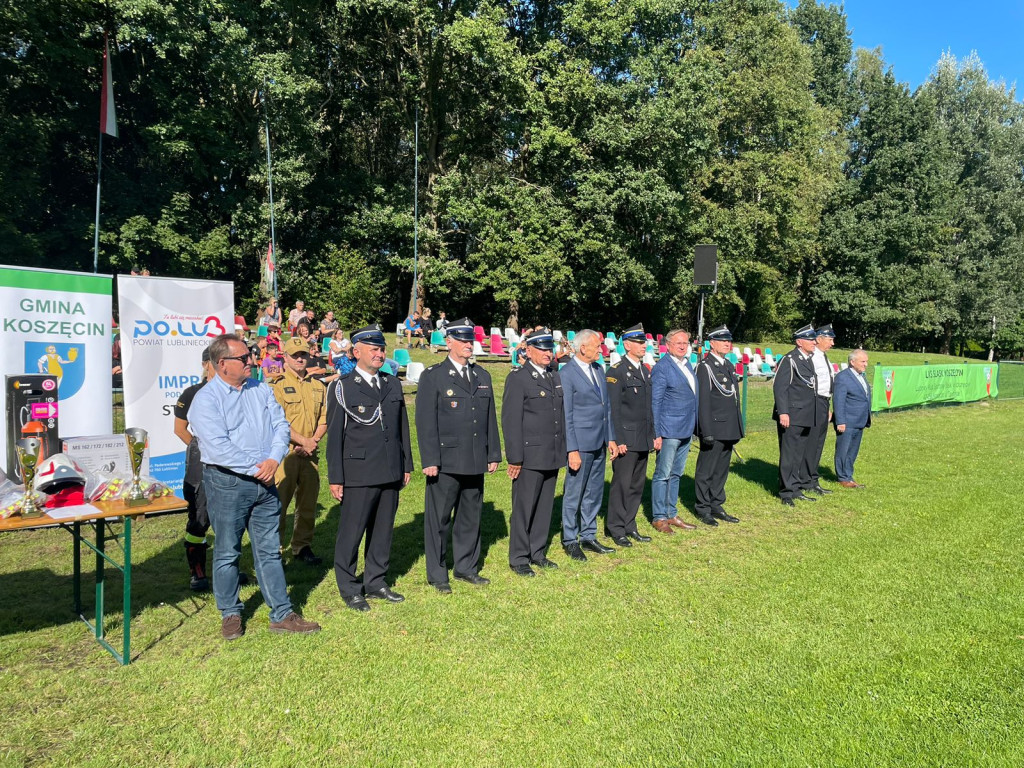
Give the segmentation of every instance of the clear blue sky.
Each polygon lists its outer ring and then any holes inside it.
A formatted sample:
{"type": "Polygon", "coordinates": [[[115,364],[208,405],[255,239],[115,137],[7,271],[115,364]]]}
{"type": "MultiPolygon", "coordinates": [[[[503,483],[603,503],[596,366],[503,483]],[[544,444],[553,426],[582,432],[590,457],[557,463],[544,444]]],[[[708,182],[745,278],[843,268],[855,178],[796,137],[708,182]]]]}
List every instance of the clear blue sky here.
{"type": "Polygon", "coordinates": [[[1017,100],[1024,98],[1024,0],[970,0],[964,3],[944,0],[845,0],[844,7],[855,47],[874,48],[881,45],[885,61],[892,67],[897,80],[907,82],[913,90],[926,79],[942,53],[948,49],[959,59],[965,58],[972,50],[976,50],[991,80],[1003,79],[1010,85],[1017,83],[1017,100]]]}

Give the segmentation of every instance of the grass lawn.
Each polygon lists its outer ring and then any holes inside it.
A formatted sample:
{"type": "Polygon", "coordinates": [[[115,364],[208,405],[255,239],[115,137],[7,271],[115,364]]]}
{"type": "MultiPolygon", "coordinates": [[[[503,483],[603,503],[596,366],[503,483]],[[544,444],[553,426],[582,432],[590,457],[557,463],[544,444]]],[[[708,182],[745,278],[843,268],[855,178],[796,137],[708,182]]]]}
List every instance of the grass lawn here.
{"type": "MultiPolygon", "coordinates": [[[[1024,614],[1020,606],[1022,524],[1021,517],[1024,402],[997,402],[883,415],[867,433],[856,473],[866,489],[838,492],[817,503],[786,511],[775,499],[777,448],[774,432],[754,432],[740,445],[745,461],[733,465],[727,507],[743,523],[661,536],[652,542],[577,565],[552,547],[559,570],[525,581],[506,568],[510,483],[502,470],[486,482],[483,590],[453,581],[454,594],[443,598],[426,585],[422,550],[422,474],[402,493],[390,575],[407,602],[358,614],[343,607],[328,565],[285,564],[294,603],[324,631],[308,638],[271,635],[259,590],[245,588],[248,634],[230,645],[219,639],[220,619],[211,597],[190,594],[182,546],[183,516],[151,519],[136,529],[134,664],[119,668],[71,614],[71,540],[62,530],[0,536],[0,765],[359,766],[1020,765],[1024,760],[1022,669],[1024,665],[1024,614]]],[[[314,549],[328,556],[332,551],[338,511],[323,489],[314,549]]],[[[682,502],[692,510],[694,455],[687,464],[682,502]]],[[[501,385],[507,365],[494,365],[495,383],[501,385]]],[[[831,466],[832,437],[823,464],[831,466]]]]}

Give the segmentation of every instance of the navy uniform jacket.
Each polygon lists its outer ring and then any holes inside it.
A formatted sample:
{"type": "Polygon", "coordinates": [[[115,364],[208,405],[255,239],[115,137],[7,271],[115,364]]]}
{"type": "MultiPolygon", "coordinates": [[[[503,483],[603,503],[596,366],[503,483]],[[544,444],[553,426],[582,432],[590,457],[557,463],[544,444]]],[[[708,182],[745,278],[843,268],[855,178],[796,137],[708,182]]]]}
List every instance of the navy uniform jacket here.
{"type": "Polygon", "coordinates": [[[503,401],[502,425],[507,463],[534,470],[555,470],[565,466],[567,453],[564,423],[562,386],[558,372],[549,372],[546,378],[541,376],[532,363],[528,362],[521,367],[513,370],[506,379],[503,401]]]}
{"type": "Polygon", "coordinates": [[[698,398],[697,436],[703,440],[739,441],[744,435],[739,402],[739,382],[736,376],[734,366],[726,360],[721,362],[709,353],[696,367],[696,382],[698,398]]]}
{"type": "Polygon", "coordinates": [[[777,367],[773,383],[775,405],[772,418],[778,422],[779,414],[788,414],[791,426],[810,427],[819,423],[816,406],[815,372],[810,355],[804,360],[799,350],[795,348],[782,357],[777,367]]]}
{"type": "Polygon", "coordinates": [[[624,357],[619,363],[608,370],[606,379],[608,387],[612,424],[615,442],[626,446],[628,450],[641,452],[653,450],[655,435],[650,374],[642,364],[638,367],[624,357]]]}
{"type": "Polygon", "coordinates": [[[484,474],[488,463],[501,462],[501,451],[493,392],[490,374],[478,365],[467,365],[472,386],[468,388],[464,376],[459,376],[449,357],[443,362],[430,367],[421,375],[416,398],[416,423],[422,467],[437,466],[441,472],[452,474],[484,474]]]}
{"type": "Polygon", "coordinates": [[[850,367],[841,371],[834,379],[833,406],[834,411],[833,420],[836,425],[843,424],[848,428],[857,429],[871,426],[871,388],[869,384],[867,393],[857,380],[858,374],[850,367]]]}
{"type": "Polygon", "coordinates": [[[380,372],[381,386],[379,401],[373,388],[356,370],[331,383],[327,393],[327,445],[328,483],[358,487],[381,485],[401,481],[404,474],[413,471],[408,415],[400,382],[397,377],[380,372]],[[382,410],[381,419],[370,425],[359,424],[355,417],[366,420],[372,418],[379,404],[382,410]],[[336,395],[341,386],[349,415],[342,407],[336,395]]]}

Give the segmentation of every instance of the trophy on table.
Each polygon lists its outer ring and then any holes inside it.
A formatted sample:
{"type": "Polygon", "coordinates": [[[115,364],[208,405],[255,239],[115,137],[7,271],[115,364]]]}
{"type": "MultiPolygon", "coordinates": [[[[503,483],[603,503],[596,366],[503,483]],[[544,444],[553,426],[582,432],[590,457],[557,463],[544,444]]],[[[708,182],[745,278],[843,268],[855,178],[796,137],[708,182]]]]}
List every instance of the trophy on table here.
{"type": "Polygon", "coordinates": [[[125,434],[128,444],[132,473],[132,481],[124,500],[126,505],[130,507],[147,505],[151,503],[144,493],[141,482],[140,475],[144,454],[148,444],[148,432],[141,428],[127,428],[125,434]]]}
{"type": "Polygon", "coordinates": [[[36,474],[42,442],[38,437],[19,438],[16,443],[16,452],[25,488],[25,494],[21,503],[20,515],[24,518],[42,517],[43,511],[36,501],[34,495],[34,481],[36,474]]]}

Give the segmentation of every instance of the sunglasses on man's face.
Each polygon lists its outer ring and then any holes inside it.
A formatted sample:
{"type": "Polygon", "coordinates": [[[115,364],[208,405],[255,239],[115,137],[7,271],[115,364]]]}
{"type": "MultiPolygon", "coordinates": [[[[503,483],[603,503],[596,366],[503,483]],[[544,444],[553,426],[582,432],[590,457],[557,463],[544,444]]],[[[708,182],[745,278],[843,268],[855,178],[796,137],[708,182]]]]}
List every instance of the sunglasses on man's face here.
{"type": "Polygon", "coordinates": [[[221,360],[236,360],[243,363],[252,359],[252,352],[247,352],[246,354],[237,356],[226,356],[221,358],[221,360]]]}

